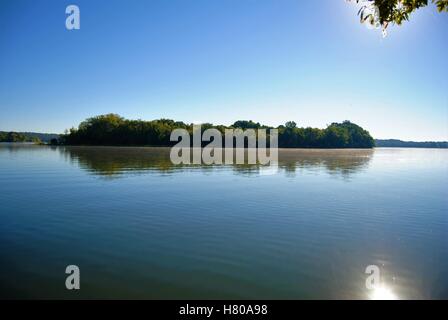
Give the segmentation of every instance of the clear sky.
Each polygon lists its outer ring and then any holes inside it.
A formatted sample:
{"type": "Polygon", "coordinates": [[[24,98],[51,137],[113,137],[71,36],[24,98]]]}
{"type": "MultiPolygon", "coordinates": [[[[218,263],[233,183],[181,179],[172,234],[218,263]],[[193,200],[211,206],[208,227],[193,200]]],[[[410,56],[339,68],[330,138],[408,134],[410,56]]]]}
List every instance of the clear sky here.
{"type": "Polygon", "coordinates": [[[248,119],[275,126],[292,119],[300,126],[324,127],[330,123],[348,119],[366,128],[376,138],[397,138],[407,140],[448,140],[448,14],[436,12],[434,6],[418,10],[404,26],[390,28],[388,37],[383,39],[379,30],[369,30],[359,23],[356,6],[341,0],[155,0],[148,1],[76,0],[41,0],[37,1],[0,0],[0,130],[51,132],[60,133],[90,116],[113,112],[128,118],[149,120],[163,117],[188,122],[206,122],[230,124],[239,119],[248,119]],[[81,30],[68,31],[65,27],[65,7],[70,4],[77,4],[81,12],[81,30]]]}

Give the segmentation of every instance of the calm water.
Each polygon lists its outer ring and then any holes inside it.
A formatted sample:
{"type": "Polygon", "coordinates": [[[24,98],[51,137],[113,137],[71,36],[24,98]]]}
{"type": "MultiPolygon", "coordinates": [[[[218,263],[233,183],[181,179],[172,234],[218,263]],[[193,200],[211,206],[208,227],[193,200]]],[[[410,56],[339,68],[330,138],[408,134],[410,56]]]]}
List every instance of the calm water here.
{"type": "Polygon", "coordinates": [[[373,295],[365,286],[367,265],[379,265],[383,284],[398,298],[448,298],[448,150],[420,149],[330,150],[288,150],[280,152],[280,161],[277,167],[249,166],[171,166],[168,149],[142,148],[84,147],[60,148],[2,144],[0,150],[0,297],[39,298],[318,298],[366,299],[373,295]],[[71,264],[79,265],[81,272],[81,291],[65,290],[65,267],[71,264]]]}

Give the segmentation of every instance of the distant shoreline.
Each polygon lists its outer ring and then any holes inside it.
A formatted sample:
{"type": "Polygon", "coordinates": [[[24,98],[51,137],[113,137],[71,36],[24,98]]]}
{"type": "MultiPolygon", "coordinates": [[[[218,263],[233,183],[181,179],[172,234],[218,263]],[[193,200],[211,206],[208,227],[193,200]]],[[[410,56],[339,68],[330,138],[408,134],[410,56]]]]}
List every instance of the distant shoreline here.
{"type": "MultiPolygon", "coordinates": [[[[420,148],[443,149],[448,148],[448,141],[424,141],[420,142],[412,141],[405,141],[397,139],[374,139],[375,143],[374,148],[420,148]]],[[[51,140],[54,139],[58,140],[61,135],[57,134],[26,132],[12,132],[22,137],[23,141],[3,141],[0,138],[0,143],[21,143],[51,145],[51,140]]],[[[65,144],[65,146],[91,146],[98,147],[102,146],[115,147],[171,147],[171,145],[155,145],[111,144],[99,144],[95,145],[89,144],[65,144]]],[[[280,149],[370,149],[368,148],[335,147],[327,146],[329,147],[280,147],[280,149]]],[[[0,131],[0,133],[8,133],[4,131],[0,131]]]]}
{"type": "Polygon", "coordinates": [[[396,139],[375,139],[375,146],[377,147],[392,148],[436,148],[441,149],[448,148],[448,142],[446,141],[428,141],[422,142],[408,141],[404,141],[396,139]]]}
{"type": "MultiPolygon", "coordinates": [[[[165,149],[170,148],[173,146],[147,145],[53,145],[49,143],[18,142],[0,142],[0,145],[5,145],[9,144],[14,145],[31,145],[53,147],[90,148],[142,148],[161,149],[165,149]]],[[[342,150],[353,151],[357,150],[362,151],[362,150],[385,149],[390,149],[388,148],[397,149],[448,149],[448,147],[432,147],[422,146],[418,147],[410,146],[376,146],[372,148],[333,148],[329,147],[325,148],[311,147],[303,147],[299,148],[291,147],[281,147],[277,150],[304,150],[327,151],[338,151],[342,150]]]]}

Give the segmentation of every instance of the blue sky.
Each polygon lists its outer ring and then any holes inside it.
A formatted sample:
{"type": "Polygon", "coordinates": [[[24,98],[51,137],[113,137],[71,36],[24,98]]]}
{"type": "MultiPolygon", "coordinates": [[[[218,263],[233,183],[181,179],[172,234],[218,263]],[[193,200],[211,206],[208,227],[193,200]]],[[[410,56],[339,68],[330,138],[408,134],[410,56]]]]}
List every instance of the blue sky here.
{"type": "Polygon", "coordinates": [[[270,125],[278,125],[293,119],[300,126],[324,127],[329,123],[348,119],[366,128],[375,138],[397,138],[407,140],[448,140],[448,15],[437,13],[433,6],[418,10],[404,26],[390,28],[388,37],[383,39],[379,30],[369,30],[359,23],[356,6],[341,0],[188,0],[115,1],[109,0],[44,1],[0,0],[0,130],[62,132],[90,116],[112,112],[134,119],[170,118],[187,122],[206,122],[230,124],[239,119],[250,119],[270,125]],[[65,30],[65,7],[70,4],[77,4],[81,12],[81,30],[65,30]]]}

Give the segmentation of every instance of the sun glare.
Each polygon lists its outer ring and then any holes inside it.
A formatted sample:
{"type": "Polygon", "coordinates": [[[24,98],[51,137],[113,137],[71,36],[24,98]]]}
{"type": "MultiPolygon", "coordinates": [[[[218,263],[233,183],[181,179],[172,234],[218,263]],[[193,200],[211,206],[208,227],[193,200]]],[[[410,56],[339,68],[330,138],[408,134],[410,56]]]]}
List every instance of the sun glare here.
{"type": "Polygon", "coordinates": [[[381,286],[379,287],[374,289],[370,297],[371,300],[397,300],[398,298],[392,291],[391,289],[385,286],[381,286]]]}

